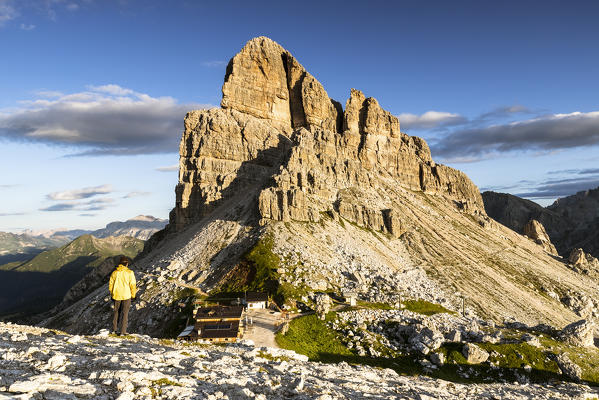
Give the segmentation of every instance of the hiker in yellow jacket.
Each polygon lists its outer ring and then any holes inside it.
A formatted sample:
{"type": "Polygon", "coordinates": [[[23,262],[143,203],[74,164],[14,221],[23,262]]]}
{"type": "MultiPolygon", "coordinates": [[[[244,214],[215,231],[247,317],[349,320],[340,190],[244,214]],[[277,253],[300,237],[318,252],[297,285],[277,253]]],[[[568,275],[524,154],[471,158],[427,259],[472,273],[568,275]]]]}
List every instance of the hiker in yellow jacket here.
{"type": "Polygon", "coordinates": [[[121,318],[121,329],[120,334],[125,335],[127,331],[128,314],[131,304],[131,300],[135,298],[137,290],[136,285],[136,280],[133,271],[128,268],[129,259],[123,256],[120,260],[119,264],[110,276],[109,288],[114,304],[113,327],[113,333],[117,333],[119,314],[121,318]]]}

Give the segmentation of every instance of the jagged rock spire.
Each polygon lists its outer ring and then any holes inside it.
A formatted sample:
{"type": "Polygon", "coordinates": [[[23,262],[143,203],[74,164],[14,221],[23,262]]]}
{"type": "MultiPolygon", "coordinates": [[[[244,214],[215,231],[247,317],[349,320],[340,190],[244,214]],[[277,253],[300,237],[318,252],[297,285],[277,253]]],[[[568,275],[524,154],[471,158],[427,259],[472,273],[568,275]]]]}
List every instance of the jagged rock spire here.
{"type": "Polygon", "coordinates": [[[222,91],[223,95],[221,106],[225,109],[233,109],[270,121],[272,125],[288,133],[297,128],[314,126],[333,131],[339,131],[341,126],[342,110],[339,103],[329,98],[322,85],[287,51],[271,39],[264,37],[259,37],[248,41],[241,51],[229,61],[222,91]]]}

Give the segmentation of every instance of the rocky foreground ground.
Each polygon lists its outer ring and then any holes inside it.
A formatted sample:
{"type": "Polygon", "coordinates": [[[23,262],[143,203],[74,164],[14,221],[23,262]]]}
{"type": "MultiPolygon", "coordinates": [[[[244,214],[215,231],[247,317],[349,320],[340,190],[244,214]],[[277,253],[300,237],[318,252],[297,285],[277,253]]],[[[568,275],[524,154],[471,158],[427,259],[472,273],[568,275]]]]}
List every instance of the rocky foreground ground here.
{"type": "Polygon", "coordinates": [[[92,336],[74,336],[48,329],[10,324],[0,323],[0,399],[206,399],[281,399],[286,398],[309,399],[516,399],[584,399],[597,397],[596,391],[588,386],[570,383],[538,385],[530,384],[461,384],[420,376],[402,376],[391,370],[345,364],[327,364],[308,362],[305,356],[279,349],[257,348],[249,343],[221,346],[201,346],[178,343],[137,335],[114,337],[104,331],[92,336]]]}

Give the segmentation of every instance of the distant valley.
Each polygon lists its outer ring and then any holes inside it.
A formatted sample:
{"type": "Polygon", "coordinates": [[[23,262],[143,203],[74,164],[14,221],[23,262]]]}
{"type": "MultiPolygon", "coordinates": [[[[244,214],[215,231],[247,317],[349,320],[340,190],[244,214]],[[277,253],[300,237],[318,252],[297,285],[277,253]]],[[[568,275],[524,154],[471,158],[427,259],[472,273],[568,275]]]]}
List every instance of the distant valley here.
{"type": "MultiPolygon", "coordinates": [[[[167,220],[141,215],[123,222],[119,221],[108,223],[105,228],[93,231],[77,230],[56,230],[45,232],[31,232],[20,234],[0,232],[0,316],[16,318],[27,317],[36,313],[46,311],[60,303],[68,290],[84,277],[94,271],[103,278],[115,266],[112,257],[123,255],[133,258],[143,249],[145,240],[166,226],[167,220]],[[109,266],[103,266],[103,262],[108,262],[109,266]]],[[[85,288],[91,290],[90,281],[97,283],[97,279],[88,279],[85,288]]]]}
{"type": "Polygon", "coordinates": [[[125,255],[133,259],[143,248],[144,242],[138,239],[124,236],[118,237],[99,238],[89,235],[83,235],[73,241],[60,247],[42,252],[27,262],[12,262],[0,266],[0,316],[6,316],[26,318],[34,314],[46,311],[60,303],[67,291],[81,279],[103,263],[107,258],[119,255],[125,255]]]}
{"type": "Polygon", "coordinates": [[[88,234],[98,238],[105,238],[111,236],[127,236],[143,240],[147,240],[156,232],[164,228],[169,221],[151,216],[140,215],[125,221],[117,221],[108,223],[105,227],[97,230],[65,229],[57,229],[39,232],[29,230],[21,234],[5,232],[0,232],[0,265],[13,262],[21,262],[30,260],[38,254],[46,250],[61,246],[83,235],[88,234]]]}

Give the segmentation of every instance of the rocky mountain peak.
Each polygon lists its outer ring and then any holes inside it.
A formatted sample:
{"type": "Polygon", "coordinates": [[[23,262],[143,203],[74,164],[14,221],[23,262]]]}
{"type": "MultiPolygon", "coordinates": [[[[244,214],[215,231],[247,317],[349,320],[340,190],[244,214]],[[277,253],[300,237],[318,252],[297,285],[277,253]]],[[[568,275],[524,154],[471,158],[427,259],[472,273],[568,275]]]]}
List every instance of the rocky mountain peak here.
{"type": "Polygon", "coordinates": [[[377,100],[352,88],[344,111],[339,103],[329,98],[323,87],[285,48],[265,37],[251,39],[229,62],[223,87],[222,109],[190,112],[186,117],[184,134],[181,143],[180,180],[177,189],[177,205],[171,216],[171,225],[179,230],[206,215],[225,200],[242,193],[249,199],[252,192],[257,197],[259,218],[272,220],[318,222],[323,212],[334,212],[342,215],[358,225],[389,233],[399,224],[390,196],[384,192],[382,180],[389,180],[388,184],[447,197],[451,204],[473,213],[484,214],[482,199],[476,187],[462,172],[433,163],[428,146],[424,140],[401,133],[399,119],[381,108],[377,100]]]}
{"type": "Polygon", "coordinates": [[[223,95],[221,105],[223,109],[233,109],[266,120],[272,125],[286,133],[290,133],[294,129],[313,126],[335,131],[339,131],[342,111],[339,103],[331,100],[321,84],[311,75],[304,68],[292,55],[277,43],[266,37],[259,37],[248,41],[241,51],[229,62],[222,91],[223,95]]]}

